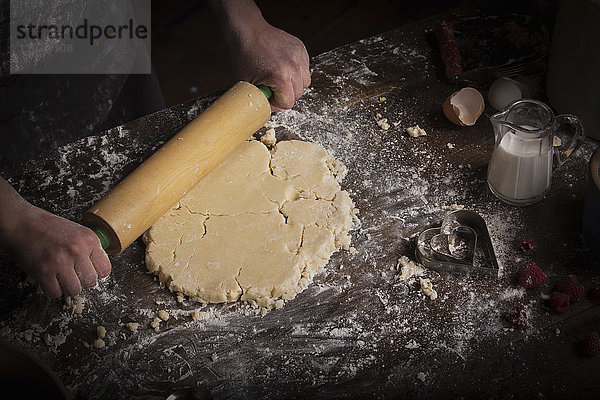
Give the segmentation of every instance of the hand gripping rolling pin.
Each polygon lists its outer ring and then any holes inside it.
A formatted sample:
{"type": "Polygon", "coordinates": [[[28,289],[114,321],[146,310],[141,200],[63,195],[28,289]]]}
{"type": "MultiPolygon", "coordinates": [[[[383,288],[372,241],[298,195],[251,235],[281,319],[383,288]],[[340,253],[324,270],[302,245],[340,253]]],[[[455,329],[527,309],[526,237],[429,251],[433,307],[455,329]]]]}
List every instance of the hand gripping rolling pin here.
{"type": "Polygon", "coordinates": [[[268,99],[272,94],[271,89],[263,85],[255,86],[246,82],[239,82],[233,86],[139,166],[83,215],[83,224],[91,228],[97,234],[104,249],[110,254],[119,254],[142,234],[203,178],[223,161],[235,149],[250,137],[269,120],[271,110],[268,99]]]}

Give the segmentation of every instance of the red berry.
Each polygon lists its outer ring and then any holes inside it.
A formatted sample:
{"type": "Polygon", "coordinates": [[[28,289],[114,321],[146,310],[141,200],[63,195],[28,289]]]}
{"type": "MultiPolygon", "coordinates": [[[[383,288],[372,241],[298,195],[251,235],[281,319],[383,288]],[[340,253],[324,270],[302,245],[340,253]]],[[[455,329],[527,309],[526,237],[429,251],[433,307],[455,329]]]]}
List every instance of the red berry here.
{"type": "Polygon", "coordinates": [[[576,302],[582,299],[584,290],[583,286],[578,282],[576,275],[567,275],[560,281],[556,284],[555,291],[561,292],[567,294],[569,297],[570,303],[576,302]]]}
{"type": "Polygon", "coordinates": [[[550,305],[554,312],[559,313],[559,314],[565,312],[569,307],[569,297],[567,294],[560,292],[556,291],[551,293],[549,301],[550,305]]]}
{"type": "Polygon", "coordinates": [[[532,237],[523,237],[518,240],[517,245],[522,252],[526,254],[533,254],[536,252],[537,248],[537,244],[536,240],[532,237]]]}
{"type": "Polygon", "coordinates": [[[597,331],[593,331],[586,335],[585,339],[584,340],[584,347],[586,352],[590,355],[594,355],[600,353],[600,336],[598,332],[597,331]]]}
{"type": "Polygon", "coordinates": [[[537,287],[541,285],[546,281],[547,277],[545,273],[539,268],[536,263],[532,262],[525,267],[521,273],[520,277],[519,282],[521,286],[527,289],[537,287]]]}
{"type": "Polygon", "coordinates": [[[521,304],[517,304],[511,311],[505,315],[506,320],[507,320],[514,325],[520,328],[526,327],[527,323],[527,313],[525,307],[521,304]]]}

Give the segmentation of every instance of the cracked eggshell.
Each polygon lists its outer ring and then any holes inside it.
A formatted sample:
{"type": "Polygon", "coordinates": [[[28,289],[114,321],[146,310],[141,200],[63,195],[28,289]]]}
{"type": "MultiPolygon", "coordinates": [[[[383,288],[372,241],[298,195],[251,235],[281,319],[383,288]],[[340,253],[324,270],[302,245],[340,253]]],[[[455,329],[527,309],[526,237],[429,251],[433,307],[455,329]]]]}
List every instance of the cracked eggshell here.
{"type": "Polygon", "coordinates": [[[443,104],[443,110],[446,117],[452,122],[460,126],[470,126],[474,125],[476,121],[483,111],[485,104],[483,97],[480,92],[473,88],[469,87],[466,87],[448,96],[443,104]]]}

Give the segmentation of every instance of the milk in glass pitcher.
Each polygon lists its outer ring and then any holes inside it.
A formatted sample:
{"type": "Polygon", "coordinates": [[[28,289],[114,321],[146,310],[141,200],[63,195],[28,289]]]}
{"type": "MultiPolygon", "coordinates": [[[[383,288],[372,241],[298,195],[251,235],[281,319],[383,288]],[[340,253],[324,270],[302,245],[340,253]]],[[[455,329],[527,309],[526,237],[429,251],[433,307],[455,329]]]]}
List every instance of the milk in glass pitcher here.
{"type": "Polygon", "coordinates": [[[576,116],[566,114],[555,116],[550,107],[539,101],[524,98],[510,104],[502,111],[492,115],[491,121],[495,135],[495,147],[488,168],[488,184],[492,192],[501,200],[514,205],[528,205],[541,200],[550,186],[553,169],[553,154],[557,158],[556,168],[560,167],[571,154],[578,149],[585,139],[584,127],[576,116]],[[555,150],[555,136],[560,131],[566,143],[555,150]]]}

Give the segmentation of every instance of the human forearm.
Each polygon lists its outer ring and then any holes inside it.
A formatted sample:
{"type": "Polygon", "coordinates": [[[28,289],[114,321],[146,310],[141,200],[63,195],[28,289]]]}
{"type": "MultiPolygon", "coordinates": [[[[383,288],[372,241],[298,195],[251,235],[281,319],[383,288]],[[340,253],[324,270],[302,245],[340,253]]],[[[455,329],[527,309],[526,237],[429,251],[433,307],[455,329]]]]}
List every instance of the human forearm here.
{"type": "Polygon", "coordinates": [[[209,0],[209,3],[218,20],[226,41],[232,54],[232,58],[235,60],[245,48],[250,48],[261,32],[267,30],[270,26],[253,0],[209,0]]]}
{"type": "Polygon", "coordinates": [[[37,282],[48,296],[53,298],[63,295],[72,296],[80,293],[81,289],[95,286],[98,277],[103,277],[109,274],[111,267],[109,259],[101,247],[98,237],[90,229],[32,205],[23,199],[4,179],[0,178],[0,248],[7,252],[18,266],[32,279],[37,282]]]}
{"type": "Polygon", "coordinates": [[[21,197],[15,189],[4,179],[0,176],[0,249],[7,251],[7,244],[12,232],[19,227],[19,220],[24,213],[31,207],[31,204],[21,197]]]}
{"type": "Polygon", "coordinates": [[[222,27],[228,30],[240,31],[246,29],[250,25],[265,22],[261,12],[253,0],[209,0],[208,2],[213,11],[217,16],[222,27]]]}
{"type": "Polygon", "coordinates": [[[309,56],[301,40],[271,25],[264,19],[260,10],[252,0],[208,0],[219,19],[227,41],[231,55],[235,78],[248,81],[256,84],[261,83],[269,86],[275,91],[271,102],[273,111],[291,108],[296,100],[302,95],[304,89],[310,85],[309,56]]]}

